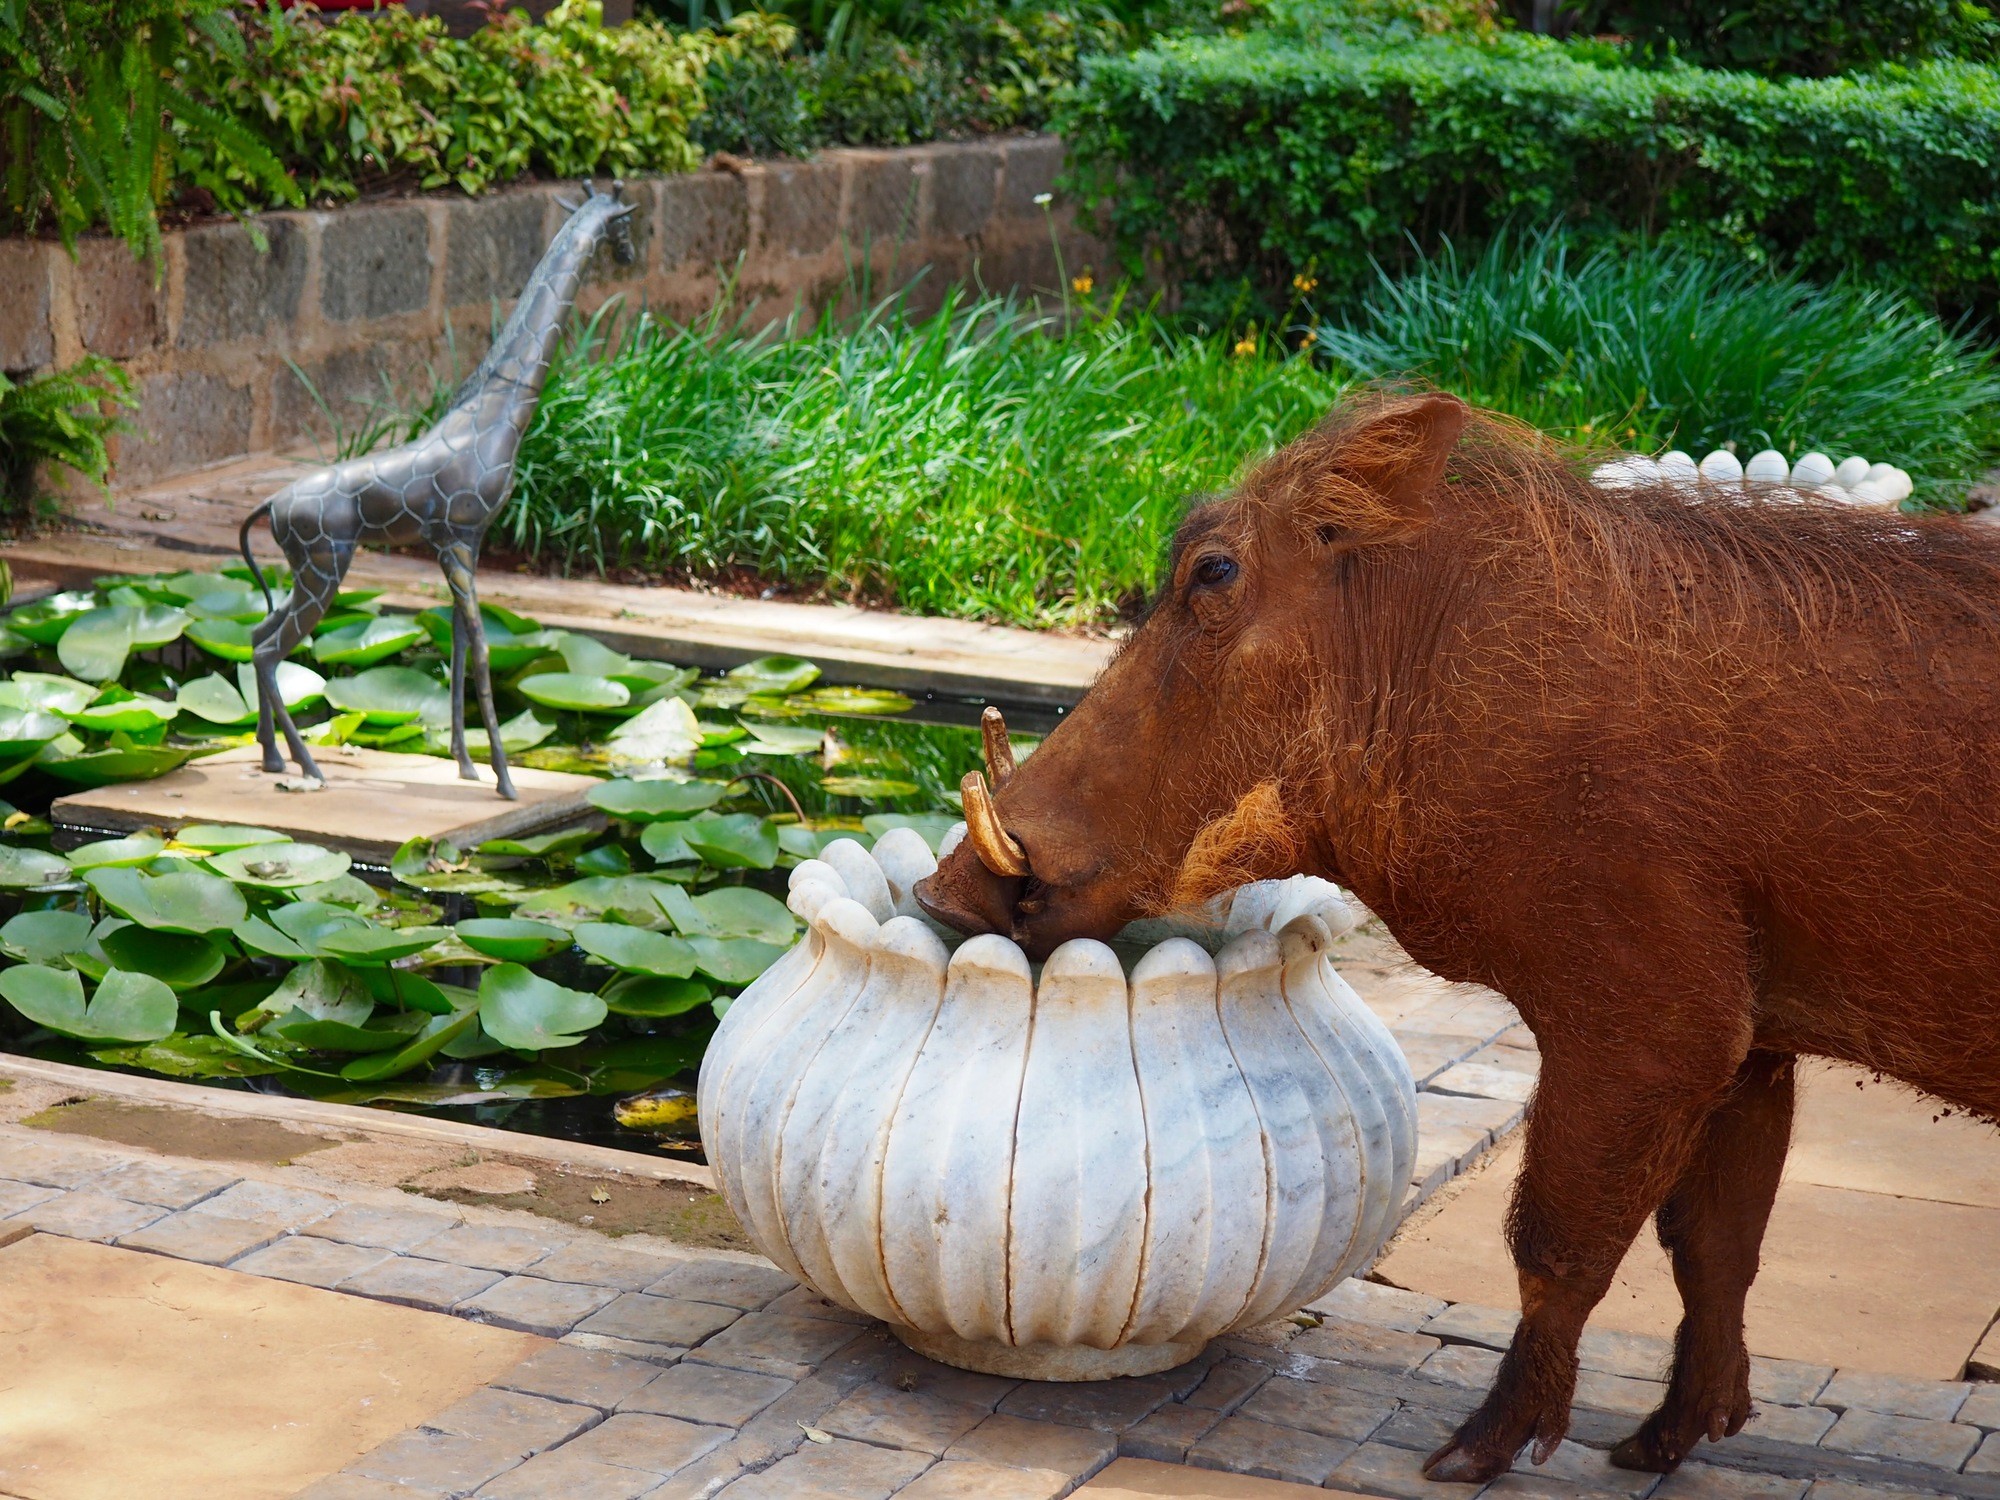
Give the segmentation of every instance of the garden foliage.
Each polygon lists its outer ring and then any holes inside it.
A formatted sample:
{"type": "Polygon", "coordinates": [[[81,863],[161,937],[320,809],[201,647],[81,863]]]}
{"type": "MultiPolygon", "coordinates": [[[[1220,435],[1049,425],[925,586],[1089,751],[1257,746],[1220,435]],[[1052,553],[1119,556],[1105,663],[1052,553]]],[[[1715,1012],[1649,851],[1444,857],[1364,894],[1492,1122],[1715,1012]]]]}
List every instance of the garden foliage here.
{"type": "Polygon", "coordinates": [[[16,382],[0,371],[0,519],[25,512],[36,499],[37,469],[44,463],[63,465],[100,484],[110,467],[106,440],[120,425],[119,410],[136,407],[131,378],[116,364],[98,355],[88,355],[72,367],[16,382]]]}
{"type": "Polygon", "coordinates": [[[1710,0],[1588,0],[1580,9],[1591,29],[1613,31],[1631,38],[1644,55],[1678,58],[1706,66],[1759,72],[1827,76],[1891,61],[1943,56],[1991,57],[1999,30],[1989,7],[1964,0],[1741,0],[1719,5],[1710,0]]]}
{"type": "Polygon", "coordinates": [[[1627,66],[1613,50],[1519,35],[1400,43],[1272,34],[1163,42],[1135,55],[1088,59],[1076,98],[1058,114],[1080,183],[1130,249],[1160,254],[1174,273],[1249,277],[1268,292],[1309,271],[1332,291],[1365,285],[1375,262],[1396,265],[1448,238],[1469,248],[1509,221],[1563,218],[1592,231],[1666,232],[1829,279],[1858,271],[1958,304],[1989,304],[2000,291],[2000,71],[1952,61],[1841,78],[1769,80],[1742,73],[1627,66]]]}

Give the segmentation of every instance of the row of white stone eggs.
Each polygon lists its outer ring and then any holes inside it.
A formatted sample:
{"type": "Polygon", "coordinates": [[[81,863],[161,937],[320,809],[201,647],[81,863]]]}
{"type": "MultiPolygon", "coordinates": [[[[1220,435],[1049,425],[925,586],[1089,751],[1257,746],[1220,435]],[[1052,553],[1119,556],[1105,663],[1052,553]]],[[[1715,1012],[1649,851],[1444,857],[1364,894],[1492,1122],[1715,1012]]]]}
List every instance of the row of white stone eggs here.
{"type": "Polygon", "coordinates": [[[1913,491],[1909,473],[1888,463],[1871,464],[1865,458],[1853,455],[1837,465],[1826,455],[1811,451],[1789,466],[1783,453],[1764,449],[1744,464],[1731,452],[1718,448],[1697,464],[1690,454],[1676,450],[1654,459],[1640,454],[1599,466],[1592,474],[1593,483],[1610,488],[1631,488],[1660,483],[1692,485],[1702,479],[1718,485],[1744,483],[1774,485],[1787,484],[1828,498],[1871,507],[1894,508],[1913,491]]]}

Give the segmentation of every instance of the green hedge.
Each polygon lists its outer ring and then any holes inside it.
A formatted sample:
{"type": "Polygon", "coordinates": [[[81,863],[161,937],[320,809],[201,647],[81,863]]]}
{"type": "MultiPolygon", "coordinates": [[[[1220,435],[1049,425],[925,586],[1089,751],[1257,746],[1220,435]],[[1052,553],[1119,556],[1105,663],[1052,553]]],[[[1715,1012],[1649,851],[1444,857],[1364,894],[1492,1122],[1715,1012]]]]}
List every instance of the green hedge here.
{"type": "Polygon", "coordinates": [[[1070,141],[1072,172],[1088,199],[1107,206],[1122,244],[1170,259],[1179,275],[1248,274],[1267,291],[1310,273],[1335,290],[1359,285],[1373,260],[1391,263],[1445,239],[1474,244],[1506,221],[1563,218],[1587,228],[1672,234],[1731,245],[1821,278],[1860,271],[1958,305],[1991,306],[2000,283],[2000,71],[1964,63],[1935,63],[1862,77],[1783,81],[1689,68],[1650,70],[1588,60],[1590,52],[1535,37],[1310,46],[1278,35],[1168,43],[1130,56],[1092,59],[1058,124],[1070,141]]]}

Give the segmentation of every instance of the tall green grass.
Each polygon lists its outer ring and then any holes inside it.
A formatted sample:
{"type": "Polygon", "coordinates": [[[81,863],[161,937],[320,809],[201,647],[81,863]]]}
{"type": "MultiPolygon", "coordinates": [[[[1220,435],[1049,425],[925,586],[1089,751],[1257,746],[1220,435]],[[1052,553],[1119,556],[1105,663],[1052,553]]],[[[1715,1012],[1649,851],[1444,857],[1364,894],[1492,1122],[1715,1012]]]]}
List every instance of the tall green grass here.
{"type": "Polygon", "coordinates": [[[1992,354],[1895,293],[1848,284],[1819,286],[1746,263],[1667,245],[1578,247],[1559,229],[1500,235],[1474,260],[1445,251],[1401,275],[1381,272],[1359,307],[1317,329],[1317,345],[1339,370],[1358,380],[1422,379],[1589,447],[1682,448],[1697,456],[1728,441],[1744,456],[1769,445],[1795,457],[1812,449],[1899,464],[1919,481],[1918,500],[1952,501],[2000,451],[2000,377],[1992,354]]]}
{"type": "Polygon", "coordinates": [[[1334,403],[1343,382],[1307,360],[1237,355],[1228,344],[1178,333],[1148,313],[1047,318],[1012,301],[951,299],[936,315],[914,320],[890,304],[857,321],[757,334],[713,320],[683,329],[642,318],[613,346],[585,339],[553,375],[518,462],[518,501],[502,514],[495,539],[565,569],[631,566],[706,574],[744,565],[767,577],[923,612],[1052,625],[1102,621],[1148,587],[1188,495],[1225,485],[1246,463],[1306,429],[1334,403]]]}

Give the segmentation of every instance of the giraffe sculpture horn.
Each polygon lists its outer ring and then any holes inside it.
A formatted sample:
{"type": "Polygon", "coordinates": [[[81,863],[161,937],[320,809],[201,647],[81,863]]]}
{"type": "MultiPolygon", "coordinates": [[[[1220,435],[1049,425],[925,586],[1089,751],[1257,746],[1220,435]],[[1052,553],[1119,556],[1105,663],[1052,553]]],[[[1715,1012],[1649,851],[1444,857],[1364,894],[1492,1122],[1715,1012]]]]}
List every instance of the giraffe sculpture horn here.
{"type": "Polygon", "coordinates": [[[988,776],[995,791],[1004,787],[1014,774],[1016,766],[1003,713],[998,707],[990,705],[983,710],[980,724],[984,757],[988,776]]]}
{"type": "Polygon", "coordinates": [[[1004,877],[1024,876],[1030,873],[1030,867],[1022,846],[1005,829],[1001,823],[982,774],[976,770],[966,773],[961,783],[961,796],[966,819],[966,836],[979,860],[992,874],[1004,877]]]}

